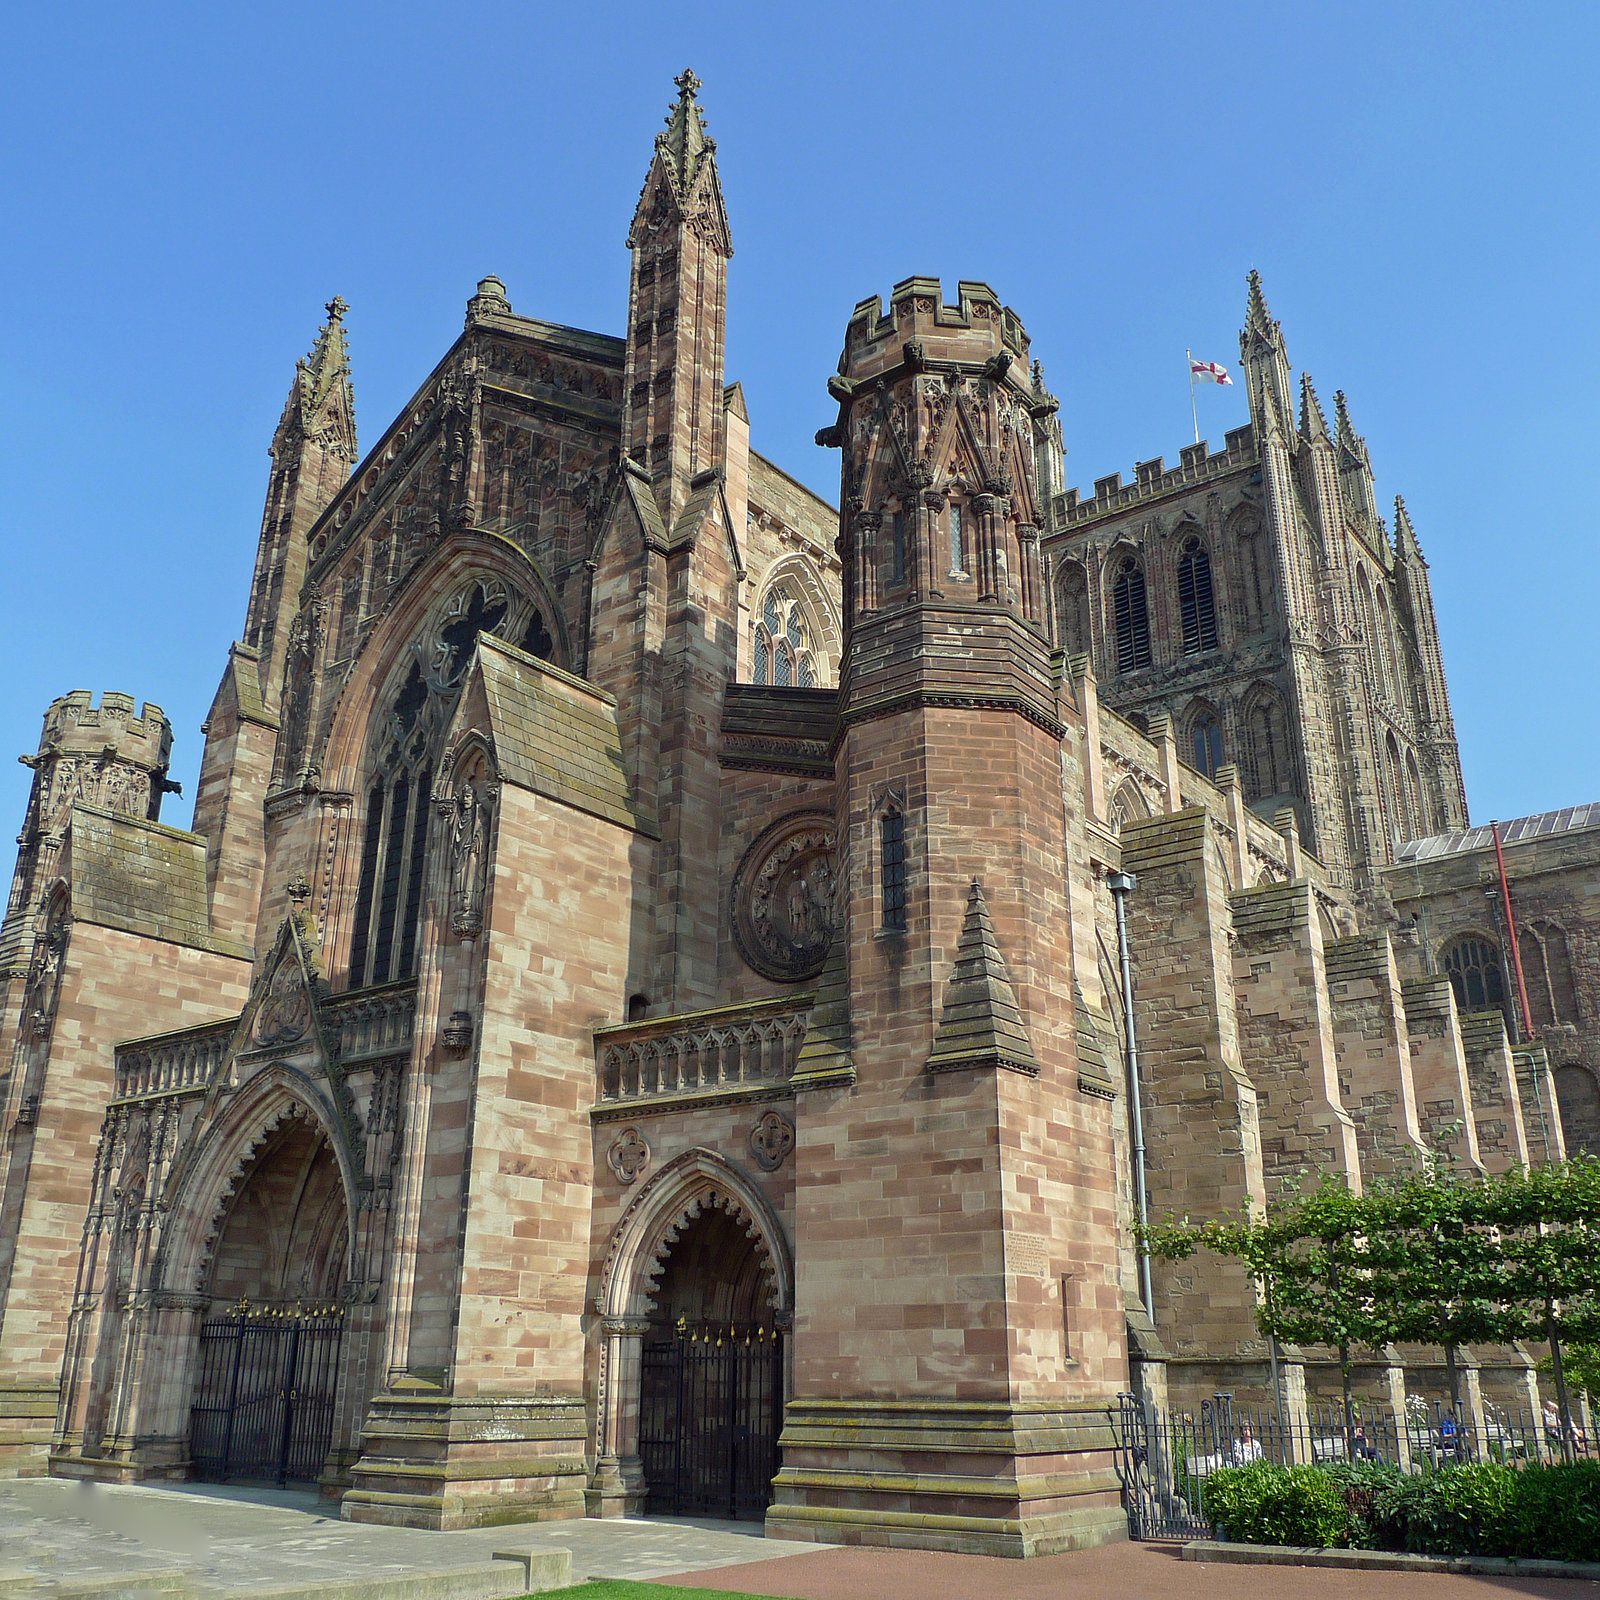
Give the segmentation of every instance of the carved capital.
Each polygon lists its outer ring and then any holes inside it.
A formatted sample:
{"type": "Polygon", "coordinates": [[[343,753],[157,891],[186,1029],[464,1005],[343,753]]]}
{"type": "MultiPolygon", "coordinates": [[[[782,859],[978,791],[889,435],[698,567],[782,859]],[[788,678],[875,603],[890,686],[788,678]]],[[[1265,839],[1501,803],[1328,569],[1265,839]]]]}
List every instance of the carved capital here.
{"type": "Polygon", "coordinates": [[[977,515],[984,516],[995,514],[998,502],[997,497],[991,493],[982,493],[972,497],[970,501],[971,508],[977,515]]]}
{"type": "Polygon", "coordinates": [[[1024,522],[1017,525],[1017,534],[1020,542],[1025,545],[1037,544],[1040,534],[1039,528],[1033,524],[1024,522]]]}
{"type": "Polygon", "coordinates": [[[855,527],[864,533],[875,533],[881,529],[884,519],[883,513],[879,511],[868,511],[864,510],[856,514],[855,521],[855,527]]]}
{"type": "Polygon", "coordinates": [[[648,1332],[651,1325],[649,1318],[640,1316],[615,1316],[602,1318],[602,1328],[606,1335],[614,1337],[635,1338],[641,1339],[648,1332]]]}

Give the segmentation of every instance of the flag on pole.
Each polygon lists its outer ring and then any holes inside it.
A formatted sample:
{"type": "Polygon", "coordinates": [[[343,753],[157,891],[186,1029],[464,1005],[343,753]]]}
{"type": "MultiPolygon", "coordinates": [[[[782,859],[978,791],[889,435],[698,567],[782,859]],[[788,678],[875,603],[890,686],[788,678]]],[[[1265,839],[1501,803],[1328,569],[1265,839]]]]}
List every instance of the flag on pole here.
{"type": "Polygon", "coordinates": [[[1231,386],[1232,380],[1226,368],[1218,363],[1206,362],[1190,357],[1191,382],[1211,382],[1231,386]]]}

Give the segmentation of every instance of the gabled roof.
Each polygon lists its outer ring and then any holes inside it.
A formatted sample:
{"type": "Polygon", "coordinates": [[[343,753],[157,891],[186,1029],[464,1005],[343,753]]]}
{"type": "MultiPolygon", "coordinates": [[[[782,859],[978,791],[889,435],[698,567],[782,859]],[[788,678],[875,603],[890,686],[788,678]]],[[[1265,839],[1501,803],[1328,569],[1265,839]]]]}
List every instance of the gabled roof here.
{"type": "Polygon", "coordinates": [[[635,831],[654,832],[639,816],[628,782],[613,698],[578,678],[484,633],[478,640],[477,661],[501,779],[635,831]]]}

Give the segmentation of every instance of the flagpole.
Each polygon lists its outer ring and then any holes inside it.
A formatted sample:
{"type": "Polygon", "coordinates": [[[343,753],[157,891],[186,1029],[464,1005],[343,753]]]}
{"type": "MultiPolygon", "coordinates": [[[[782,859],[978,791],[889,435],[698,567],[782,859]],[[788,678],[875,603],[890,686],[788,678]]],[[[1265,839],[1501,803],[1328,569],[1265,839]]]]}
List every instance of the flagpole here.
{"type": "Polygon", "coordinates": [[[1192,355],[1192,351],[1186,349],[1186,363],[1188,367],[1191,398],[1191,408],[1194,431],[1194,443],[1198,445],[1200,440],[1195,399],[1195,379],[1192,355]]]}

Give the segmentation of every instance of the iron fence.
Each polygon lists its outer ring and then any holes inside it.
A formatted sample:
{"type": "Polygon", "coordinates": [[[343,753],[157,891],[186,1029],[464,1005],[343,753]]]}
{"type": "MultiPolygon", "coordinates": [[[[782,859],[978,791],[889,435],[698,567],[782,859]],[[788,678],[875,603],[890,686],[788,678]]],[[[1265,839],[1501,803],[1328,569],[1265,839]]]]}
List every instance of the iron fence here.
{"type": "Polygon", "coordinates": [[[1364,1399],[1354,1402],[1347,1417],[1341,1402],[1317,1402],[1300,1411],[1237,1404],[1229,1394],[1219,1394],[1193,1410],[1157,1411],[1132,1394],[1119,1396],[1117,1467],[1132,1539],[1181,1540],[1211,1537],[1216,1529],[1206,1505],[1206,1483],[1217,1470],[1265,1461],[1285,1466],[1367,1462],[1418,1474],[1456,1465],[1494,1461],[1510,1465],[1597,1457],[1594,1434],[1575,1418],[1564,1428],[1554,1414],[1485,1405],[1481,1418],[1457,1414],[1447,1405],[1417,1395],[1409,1398],[1402,1413],[1364,1399]]]}

